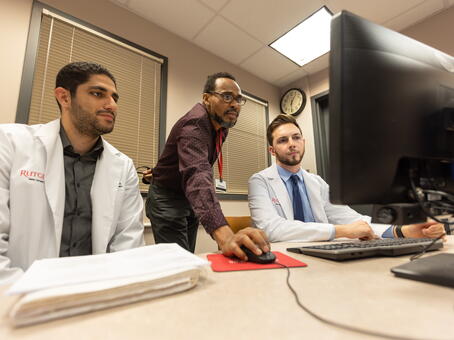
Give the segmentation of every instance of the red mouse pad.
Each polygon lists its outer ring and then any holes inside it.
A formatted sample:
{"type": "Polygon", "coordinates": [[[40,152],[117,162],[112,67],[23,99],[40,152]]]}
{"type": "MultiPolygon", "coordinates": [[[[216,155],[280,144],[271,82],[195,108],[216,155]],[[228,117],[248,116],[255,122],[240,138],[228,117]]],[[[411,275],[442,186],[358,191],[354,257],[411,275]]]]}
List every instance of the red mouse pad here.
{"type": "MultiPolygon", "coordinates": [[[[265,264],[259,264],[251,262],[247,262],[234,258],[227,257],[221,254],[210,254],[206,256],[209,262],[210,260],[212,270],[217,272],[232,271],[263,269],[284,268],[280,265],[275,263],[265,264]]],[[[276,255],[276,262],[277,262],[288,267],[306,267],[306,264],[282,253],[277,251],[272,253],[276,255]]]]}

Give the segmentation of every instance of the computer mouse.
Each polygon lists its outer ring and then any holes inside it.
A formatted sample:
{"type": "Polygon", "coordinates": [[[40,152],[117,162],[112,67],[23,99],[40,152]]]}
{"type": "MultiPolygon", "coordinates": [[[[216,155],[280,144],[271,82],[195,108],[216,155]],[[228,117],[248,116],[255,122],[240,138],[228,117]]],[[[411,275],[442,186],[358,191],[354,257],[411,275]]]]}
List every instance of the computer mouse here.
{"type": "Polygon", "coordinates": [[[257,255],[251,250],[244,245],[240,248],[244,251],[248,258],[248,261],[251,262],[262,264],[267,264],[272,263],[276,260],[276,256],[271,252],[264,252],[260,255],[257,255]]]}

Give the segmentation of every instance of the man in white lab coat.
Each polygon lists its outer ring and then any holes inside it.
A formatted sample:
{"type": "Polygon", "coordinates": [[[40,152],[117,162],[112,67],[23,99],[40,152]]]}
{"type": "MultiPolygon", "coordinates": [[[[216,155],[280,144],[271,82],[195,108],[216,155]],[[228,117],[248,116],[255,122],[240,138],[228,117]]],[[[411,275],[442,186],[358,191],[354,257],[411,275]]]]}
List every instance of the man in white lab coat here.
{"type": "Polygon", "coordinates": [[[267,131],[270,153],[276,157],[276,164],[253,175],[249,181],[249,205],[253,222],[259,228],[264,230],[271,242],[288,241],[298,242],[330,240],[341,237],[367,239],[382,237],[430,237],[434,238],[444,234],[443,225],[432,222],[401,226],[393,226],[378,224],[370,224],[370,217],[361,215],[356,212],[348,206],[331,204],[329,200],[329,185],[320,177],[301,169],[301,163],[305,149],[305,144],[300,127],[293,117],[285,115],[279,115],[270,124],[267,131]]]}
{"type": "Polygon", "coordinates": [[[101,135],[112,131],[116,119],[118,94],[114,77],[108,70],[95,63],[77,62],[66,65],[58,73],[54,93],[61,112],[61,118],[46,124],[31,125],[15,124],[0,125],[0,283],[10,282],[17,278],[37,259],[64,256],[86,255],[118,251],[144,245],[142,216],[143,202],[138,187],[138,178],[132,160],[104,140],[101,135]]]}

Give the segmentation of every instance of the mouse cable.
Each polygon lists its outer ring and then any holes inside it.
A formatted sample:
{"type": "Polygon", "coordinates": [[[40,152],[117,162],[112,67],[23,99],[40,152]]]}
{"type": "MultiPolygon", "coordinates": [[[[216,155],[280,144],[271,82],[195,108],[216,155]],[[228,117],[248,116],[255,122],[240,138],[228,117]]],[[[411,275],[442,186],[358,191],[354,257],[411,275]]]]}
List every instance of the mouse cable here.
{"type": "Polygon", "coordinates": [[[417,259],[424,255],[429,248],[437,241],[446,235],[444,232],[443,234],[436,238],[430,243],[423,248],[420,252],[415,254],[410,257],[410,261],[416,260],[417,259]]]}
{"type": "Polygon", "coordinates": [[[325,318],[319,315],[312,311],[301,303],[298,294],[290,282],[290,268],[287,266],[276,261],[274,263],[281,266],[287,270],[287,284],[290,290],[294,296],[296,301],[297,305],[307,313],[316,319],[324,323],[335,327],[354,332],[373,336],[396,340],[424,340],[426,339],[408,337],[402,336],[393,335],[386,333],[375,331],[373,331],[357,327],[344,324],[334,321],[325,318]]]}

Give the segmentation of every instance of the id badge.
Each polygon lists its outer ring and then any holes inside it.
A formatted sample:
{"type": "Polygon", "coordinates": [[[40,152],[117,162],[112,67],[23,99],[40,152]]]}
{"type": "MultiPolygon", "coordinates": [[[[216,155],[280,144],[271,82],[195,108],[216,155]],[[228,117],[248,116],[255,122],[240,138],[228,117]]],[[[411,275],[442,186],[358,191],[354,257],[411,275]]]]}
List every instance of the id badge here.
{"type": "Polygon", "coordinates": [[[218,179],[215,179],[215,187],[217,191],[226,192],[227,190],[227,188],[226,181],[218,179]]]}

